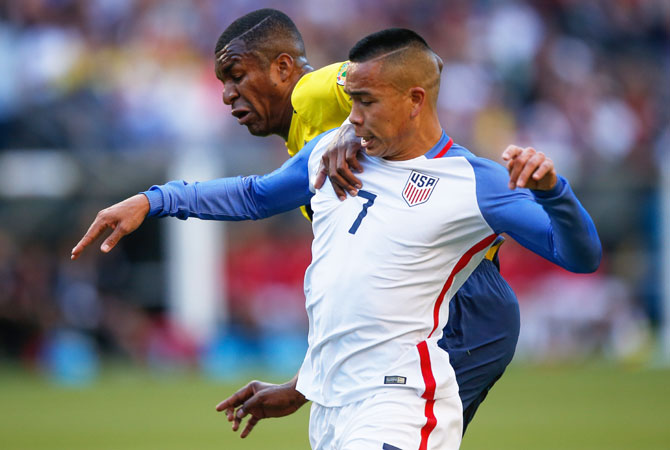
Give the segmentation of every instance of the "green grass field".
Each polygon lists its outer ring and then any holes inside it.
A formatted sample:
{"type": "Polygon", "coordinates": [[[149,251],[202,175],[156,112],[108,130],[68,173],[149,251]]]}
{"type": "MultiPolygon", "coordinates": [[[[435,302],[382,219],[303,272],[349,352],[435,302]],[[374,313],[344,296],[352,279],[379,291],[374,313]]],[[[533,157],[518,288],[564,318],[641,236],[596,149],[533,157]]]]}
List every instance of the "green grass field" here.
{"type": "MultiPolygon", "coordinates": [[[[55,386],[40,376],[10,369],[0,370],[0,450],[39,449],[162,449],[269,449],[276,450],[309,448],[307,438],[308,407],[289,419],[272,419],[261,422],[249,437],[243,440],[230,431],[228,421],[214,410],[214,405],[238,387],[238,383],[226,384],[205,380],[195,375],[161,376],[133,369],[106,370],[102,377],[90,387],[73,389],[55,386]]],[[[670,449],[670,370],[633,370],[600,366],[547,368],[512,367],[484,403],[463,442],[463,450],[488,449],[645,450],[670,449]]]]}

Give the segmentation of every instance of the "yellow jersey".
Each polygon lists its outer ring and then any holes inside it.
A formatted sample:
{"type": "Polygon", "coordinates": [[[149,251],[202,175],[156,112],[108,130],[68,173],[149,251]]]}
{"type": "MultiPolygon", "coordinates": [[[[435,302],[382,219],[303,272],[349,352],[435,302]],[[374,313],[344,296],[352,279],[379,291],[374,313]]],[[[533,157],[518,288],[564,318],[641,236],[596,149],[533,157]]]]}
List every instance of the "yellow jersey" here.
{"type": "Polygon", "coordinates": [[[303,76],[295,86],[291,96],[291,101],[293,108],[293,115],[286,144],[290,156],[295,155],[307,142],[326,131],[340,126],[348,116],[352,107],[351,99],[344,91],[344,84],[348,62],[338,62],[309,73],[303,76]]]}

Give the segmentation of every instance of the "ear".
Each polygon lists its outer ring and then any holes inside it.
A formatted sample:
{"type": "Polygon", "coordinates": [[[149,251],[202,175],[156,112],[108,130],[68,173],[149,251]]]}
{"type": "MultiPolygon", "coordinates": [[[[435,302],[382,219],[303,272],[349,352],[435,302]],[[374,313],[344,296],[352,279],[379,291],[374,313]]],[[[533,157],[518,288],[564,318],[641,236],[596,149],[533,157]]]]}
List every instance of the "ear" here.
{"type": "Polygon", "coordinates": [[[411,118],[415,118],[419,114],[423,107],[425,102],[426,96],[425,90],[421,87],[414,87],[410,88],[409,95],[412,106],[410,116],[411,118]]]}
{"type": "Polygon", "coordinates": [[[286,82],[291,76],[294,70],[295,66],[295,62],[292,56],[286,53],[281,53],[272,61],[271,66],[271,71],[272,75],[276,77],[277,81],[286,82]]]}

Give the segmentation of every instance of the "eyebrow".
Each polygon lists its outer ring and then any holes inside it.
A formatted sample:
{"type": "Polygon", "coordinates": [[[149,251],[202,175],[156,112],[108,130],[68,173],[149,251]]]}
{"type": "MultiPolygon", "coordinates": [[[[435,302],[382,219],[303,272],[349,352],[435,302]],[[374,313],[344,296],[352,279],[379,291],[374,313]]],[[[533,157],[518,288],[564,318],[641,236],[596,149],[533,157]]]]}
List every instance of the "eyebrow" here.
{"type": "Polygon", "coordinates": [[[353,91],[347,90],[345,87],[344,91],[347,95],[352,96],[358,96],[367,95],[371,95],[371,92],[367,90],[361,90],[353,91]]]}
{"type": "Polygon", "coordinates": [[[220,78],[230,73],[232,69],[242,58],[238,55],[232,55],[228,61],[222,64],[216,64],[216,75],[220,78]]]}

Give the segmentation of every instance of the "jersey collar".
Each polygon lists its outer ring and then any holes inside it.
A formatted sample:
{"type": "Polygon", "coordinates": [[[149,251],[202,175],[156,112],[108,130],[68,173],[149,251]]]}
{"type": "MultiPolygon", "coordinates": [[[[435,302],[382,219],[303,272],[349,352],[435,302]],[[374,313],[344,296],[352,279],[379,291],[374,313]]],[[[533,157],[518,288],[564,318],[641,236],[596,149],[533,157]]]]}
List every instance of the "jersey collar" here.
{"type": "Polygon", "coordinates": [[[453,140],[443,131],[440,139],[424,156],[428,159],[435,159],[443,157],[446,154],[453,144],[453,140]]]}

